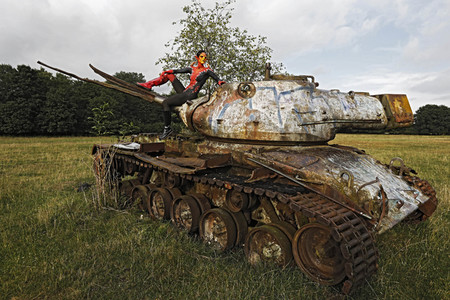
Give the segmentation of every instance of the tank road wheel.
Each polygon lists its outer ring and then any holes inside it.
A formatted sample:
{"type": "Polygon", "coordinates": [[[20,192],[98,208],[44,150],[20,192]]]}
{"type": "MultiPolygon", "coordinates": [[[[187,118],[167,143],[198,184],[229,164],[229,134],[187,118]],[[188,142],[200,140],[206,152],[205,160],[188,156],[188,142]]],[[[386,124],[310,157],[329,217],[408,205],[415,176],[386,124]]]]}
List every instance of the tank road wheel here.
{"type": "Polygon", "coordinates": [[[195,199],[201,210],[201,214],[202,214],[208,210],[211,209],[211,205],[208,199],[204,194],[198,193],[194,193],[189,195],[191,196],[195,199]]]}
{"type": "Polygon", "coordinates": [[[174,174],[170,173],[164,173],[164,185],[169,188],[173,188],[178,187],[181,185],[182,185],[182,179],[174,174]]]}
{"type": "Polygon", "coordinates": [[[200,224],[199,231],[201,238],[208,243],[213,244],[214,247],[220,250],[225,251],[234,247],[236,240],[237,232],[235,223],[230,213],[223,209],[219,208],[214,208],[209,210],[203,214],[200,220],[200,224]]]}
{"type": "Polygon", "coordinates": [[[194,233],[198,230],[201,213],[200,207],[197,202],[193,197],[186,195],[176,198],[173,202],[171,213],[171,218],[173,223],[179,228],[184,229],[190,233],[194,233]]]}
{"type": "Polygon", "coordinates": [[[149,202],[148,200],[149,205],[148,209],[151,215],[152,215],[158,219],[170,219],[170,211],[172,206],[172,202],[173,198],[171,194],[167,189],[163,188],[155,188],[151,193],[149,197],[149,202]]]}
{"type": "Polygon", "coordinates": [[[345,277],[345,260],[340,249],[339,243],[332,238],[330,228],[324,225],[316,223],[309,223],[298,230],[295,235],[293,241],[293,252],[294,258],[297,264],[302,270],[306,274],[315,281],[325,285],[334,285],[340,283],[345,277]]]}
{"type": "Polygon", "coordinates": [[[228,208],[233,212],[239,212],[248,208],[249,204],[249,198],[248,194],[234,190],[229,190],[226,195],[226,203],[228,208]]]}
{"type": "Polygon", "coordinates": [[[229,212],[233,219],[235,223],[236,227],[236,241],[235,246],[239,246],[240,248],[244,244],[246,237],[248,233],[248,226],[247,221],[243,213],[242,212],[232,213],[234,212],[229,212]]]}
{"type": "Polygon", "coordinates": [[[167,188],[166,186],[166,188],[170,194],[173,200],[174,199],[175,199],[181,196],[182,194],[181,190],[177,188],[167,188]]]}
{"type": "Polygon", "coordinates": [[[279,221],[276,223],[269,224],[277,228],[283,232],[289,239],[291,242],[292,244],[293,238],[296,232],[296,228],[291,224],[287,222],[283,221],[279,221]]]}
{"type": "Polygon", "coordinates": [[[287,266],[293,259],[291,242],[287,235],[280,229],[271,224],[269,225],[264,225],[252,229],[247,236],[244,248],[247,259],[253,265],[260,263],[261,261],[274,263],[280,266],[287,266]]]}
{"type": "Polygon", "coordinates": [[[122,181],[120,185],[120,192],[125,195],[131,197],[131,193],[134,187],[132,183],[128,180],[124,180],[126,181],[122,181]]]}
{"type": "Polygon", "coordinates": [[[148,196],[148,192],[149,192],[148,188],[144,185],[139,185],[134,187],[131,193],[131,197],[133,202],[133,205],[135,205],[141,210],[145,211],[146,209],[146,203],[148,196]]]}
{"type": "Polygon", "coordinates": [[[118,185],[120,186],[119,190],[120,194],[120,202],[121,208],[129,207],[131,202],[132,202],[131,195],[132,197],[132,192],[134,187],[131,181],[129,180],[125,180],[127,181],[123,181],[118,185]]]}
{"type": "Polygon", "coordinates": [[[148,215],[153,216],[153,214],[151,210],[150,198],[152,195],[153,190],[157,188],[157,185],[151,183],[143,185],[148,189],[147,196],[144,200],[144,210],[145,210],[150,214],[148,215]]]}

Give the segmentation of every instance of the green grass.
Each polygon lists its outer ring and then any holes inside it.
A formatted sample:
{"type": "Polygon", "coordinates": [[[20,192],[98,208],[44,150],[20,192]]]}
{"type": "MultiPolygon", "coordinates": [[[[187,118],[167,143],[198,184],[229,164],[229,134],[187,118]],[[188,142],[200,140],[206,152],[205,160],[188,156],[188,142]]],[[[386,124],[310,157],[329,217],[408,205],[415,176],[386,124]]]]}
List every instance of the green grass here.
{"type": "MultiPolygon", "coordinates": [[[[110,209],[97,209],[92,191],[85,193],[77,192],[77,187],[84,182],[93,184],[91,148],[94,143],[114,141],[107,138],[18,138],[0,137],[0,299],[123,299],[323,299],[337,294],[334,288],[320,286],[306,278],[298,268],[290,267],[283,269],[271,266],[252,267],[246,262],[242,250],[223,254],[214,251],[199,241],[165,223],[154,221],[133,210],[121,211],[110,209]]],[[[378,273],[352,295],[349,299],[450,299],[449,276],[449,172],[450,137],[372,135],[339,135],[333,142],[365,149],[370,154],[386,164],[393,157],[402,157],[407,165],[413,168],[435,187],[440,202],[437,210],[431,219],[419,225],[400,224],[377,238],[380,254],[378,273]]]]}

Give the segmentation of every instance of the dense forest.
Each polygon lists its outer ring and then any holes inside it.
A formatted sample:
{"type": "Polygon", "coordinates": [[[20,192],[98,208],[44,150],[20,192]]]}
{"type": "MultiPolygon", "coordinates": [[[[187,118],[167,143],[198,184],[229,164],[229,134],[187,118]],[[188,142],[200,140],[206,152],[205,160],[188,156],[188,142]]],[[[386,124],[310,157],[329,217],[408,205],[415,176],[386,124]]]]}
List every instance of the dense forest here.
{"type": "MultiPolygon", "coordinates": [[[[134,132],[158,132],[162,129],[161,107],[131,96],[88,83],[72,79],[59,73],[55,75],[42,69],[34,69],[28,66],[20,65],[15,68],[3,63],[0,67],[0,135],[20,135],[124,135],[134,132]]],[[[144,81],[144,75],[136,73],[120,72],[113,75],[123,80],[134,83],[144,81]]]]}
{"type": "MultiPolygon", "coordinates": [[[[69,78],[59,73],[55,75],[42,69],[34,69],[25,65],[20,65],[15,68],[6,64],[0,64],[0,135],[8,135],[13,136],[22,135],[116,135],[121,136],[141,132],[159,132],[162,128],[161,107],[138,98],[88,83],[69,78]]],[[[443,105],[426,105],[419,108],[415,114],[415,125],[409,128],[394,130],[390,133],[401,134],[427,134],[450,135],[450,108],[443,105]]],[[[142,73],[127,72],[119,72],[113,75],[130,83],[146,81],[142,73]]]]}

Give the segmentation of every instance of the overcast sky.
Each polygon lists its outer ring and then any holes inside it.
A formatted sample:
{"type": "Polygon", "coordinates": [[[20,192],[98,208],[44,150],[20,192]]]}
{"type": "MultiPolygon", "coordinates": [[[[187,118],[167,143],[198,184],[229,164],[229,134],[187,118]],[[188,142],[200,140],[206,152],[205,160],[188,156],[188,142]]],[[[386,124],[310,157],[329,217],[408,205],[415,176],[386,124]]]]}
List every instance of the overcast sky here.
{"type": "MultiPolygon", "coordinates": [[[[273,51],[273,61],[282,62],[289,73],[314,75],[320,84],[318,88],[363,91],[373,94],[384,93],[406,93],[414,111],[426,104],[442,104],[450,106],[450,0],[379,0],[375,1],[347,0],[237,0],[233,7],[232,26],[248,30],[249,34],[267,36],[267,44],[273,51]]],[[[40,60],[50,65],[93,79],[100,79],[88,67],[89,63],[109,73],[124,71],[143,73],[148,80],[161,72],[161,66],[154,63],[168,50],[164,45],[176,36],[181,27],[172,23],[184,17],[182,7],[192,2],[186,0],[0,0],[0,63],[15,66],[24,64],[34,68],[40,68],[36,61],[40,60]]],[[[206,7],[212,7],[215,1],[202,0],[206,7]]]]}

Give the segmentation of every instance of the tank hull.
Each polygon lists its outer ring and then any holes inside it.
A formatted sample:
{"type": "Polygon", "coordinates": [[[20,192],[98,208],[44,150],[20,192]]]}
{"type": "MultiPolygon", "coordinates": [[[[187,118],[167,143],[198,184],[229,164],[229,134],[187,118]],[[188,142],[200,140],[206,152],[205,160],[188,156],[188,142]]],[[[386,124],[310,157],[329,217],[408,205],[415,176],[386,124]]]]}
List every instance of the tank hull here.
{"type": "Polygon", "coordinates": [[[411,170],[396,161],[390,165],[382,164],[360,150],[339,145],[287,146],[276,146],[229,143],[196,137],[177,136],[161,141],[152,134],[135,136],[132,142],[110,145],[94,145],[93,154],[111,162],[110,174],[115,174],[121,186],[120,190],[151,215],[159,219],[168,219],[177,226],[193,234],[197,234],[204,240],[220,250],[226,250],[236,247],[244,247],[247,258],[251,263],[266,261],[281,265],[296,264],[313,280],[325,285],[340,285],[344,293],[348,294],[377,271],[378,252],[375,244],[374,235],[384,232],[402,220],[409,219],[420,221],[431,215],[437,205],[433,189],[423,188],[425,182],[409,175],[411,170]]]}

